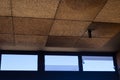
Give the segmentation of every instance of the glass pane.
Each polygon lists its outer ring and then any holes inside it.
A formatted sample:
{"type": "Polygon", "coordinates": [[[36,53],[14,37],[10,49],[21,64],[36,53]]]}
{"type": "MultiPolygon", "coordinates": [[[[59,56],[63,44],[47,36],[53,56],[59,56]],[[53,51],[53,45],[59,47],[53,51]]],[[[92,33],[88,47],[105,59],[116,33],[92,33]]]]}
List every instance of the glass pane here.
{"type": "Polygon", "coordinates": [[[45,58],[45,71],[79,71],[78,60],[78,56],[60,56],[50,55],[46,55],[45,58]]]}
{"type": "Polygon", "coordinates": [[[37,71],[37,57],[39,56],[35,55],[18,55],[6,54],[2,54],[1,69],[1,70],[5,71],[3,70],[8,71],[37,71]]]}
{"type": "Polygon", "coordinates": [[[105,57],[91,56],[82,56],[83,64],[83,71],[115,71],[114,67],[113,58],[114,57],[105,57]]]}

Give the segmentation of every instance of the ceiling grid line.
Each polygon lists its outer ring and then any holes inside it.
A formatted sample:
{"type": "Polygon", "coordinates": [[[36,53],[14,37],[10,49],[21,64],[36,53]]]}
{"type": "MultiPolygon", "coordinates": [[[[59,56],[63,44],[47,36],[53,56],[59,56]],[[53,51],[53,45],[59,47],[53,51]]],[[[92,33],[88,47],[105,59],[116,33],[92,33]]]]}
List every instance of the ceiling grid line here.
{"type": "Polygon", "coordinates": [[[11,11],[12,23],[12,29],[13,33],[12,31],[13,39],[13,45],[15,45],[15,34],[14,23],[13,10],[12,4],[12,0],[10,0],[10,5],[11,11]]]}
{"type": "MultiPolygon", "coordinates": [[[[101,6],[101,8],[98,12],[94,18],[91,23],[93,23],[98,14],[100,13],[106,4],[108,0],[106,0],[105,4],[104,4],[102,8],[101,6]]],[[[90,24],[89,25],[87,29],[81,37],[82,38],[89,28],[90,24]]],[[[97,36],[96,38],[98,38],[97,36]]]]}
{"type": "Polygon", "coordinates": [[[109,0],[106,0],[105,4],[104,4],[102,8],[101,6],[101,8],[95,16],[92,22],[94,22],[94,21],[99,14],[104,8],[108,1],[109,0]]]}
{"type": "MultiPolygon", "coordinates": [[[[44,35],[36,34],[16,34],[14,35],[19,35],[30,36],[30,35],[33,36],[42,36],[44,35]]],[[[89,37],[77,36],[66,36],[69,37],[78,37],[83,38],[87,38],[89,37]]],[[[109,37],[95,37],[97,36],[93,37],[94,38],[111,38],[109,37]]],[[[54,35],[51,35],[51,37],[59,37],[55,35],[54,35]]],[[[8,33],[0,33],[1,34],[10,34],[8,33]]],[[[59,36],[61,37],[67,37],[65,36],[59,36]]]]}
{"type": "Polygon", "coordinates": [[[105,6],[101,12],[99,14],[94,21],[97,22],[107,22],[120,23],[120,0],[108,0],[107,4],[105,6]]]}
{"type": "Polygon", "coordinates": [[[55,14],[53,20],[53,24],[52,22],[51,26],[49,30],[49,33],[47,39],[45,46],[46,46],[48,42],[48,38],[49,38],[52,27],[54,24],[57,13],[59,8],[62,1],[63,0],[59,0],[58,6],[57,6],[55,14]]]}
{"type": "MultiPolygon", "coordinates": [[[[56,20],[69,21],[74,21],[87,22],[98,22],[100,21],[88,20],[80,20],[68,19],[56,19],[55,17],[55,21],[56,20]]],[[[14,18],[25,18],[38,19],[43,19],[50,20],[54,20],[54,18],[40,18],[28,17],[22,17],[14,16],[12,17],[14,18]]],[[[13,16],[1,16],[0,15],[0,19],[2,17],[11,17],[13,16]]],[[[115,22],[103,22],[106,23],[117,23],[115,22]]],[[[117,24],[119,24],[118,22],[117,24]]],[[[97,16],[96,15],[96,17],[97,17],[97,16]]]]}
{"type": "MultiPolygon", "coordinates": [[[[87,22],[91,22],[91,20],[80,20],[68,19],[58,19],[56,17],[55,20],[59,20],[68,21],[76,21],[87,22]]],[[[13,16],[15,18],[25,18],[38,19],[46,19],[53,20],[54,18],[42,18],[30,17],[25,17],[13,16]]],[[[6,17],[12,17],[10,16],[3,16],[6,17]]],[[[0,17],[4,17],[2,16],[0,16],[0,17]]]]}
{"type": "MultiPolygon", "coordinates": [[[[66,21],[75,21],[88,22],[92,22],[92,20],[80,20],[68,19],[56,19],[55,17],[55,20],[59,20],[66,21]]],[[[54,20],[54,18],[41,18],[29,17],[25,17],[13,16],[15,18],[25,18],[38,19],[45,19],[50,20],[54,20]]],[[[6,17],[12,17],[10,16],[3,16],[6,17]]],[[[2,16],[0,16],[0,17],[4,17],[2,16]]]]}
{"type": "Polygon", "coordinates": [[[56,19],[55,20],[58,10],[62,0],[60,0],[56,9],[56,11],[53,19],[53,23],[52,23],[49,31],[49,35],[48,36],[50,35],[50,32],[54,23],[56,19]]]}

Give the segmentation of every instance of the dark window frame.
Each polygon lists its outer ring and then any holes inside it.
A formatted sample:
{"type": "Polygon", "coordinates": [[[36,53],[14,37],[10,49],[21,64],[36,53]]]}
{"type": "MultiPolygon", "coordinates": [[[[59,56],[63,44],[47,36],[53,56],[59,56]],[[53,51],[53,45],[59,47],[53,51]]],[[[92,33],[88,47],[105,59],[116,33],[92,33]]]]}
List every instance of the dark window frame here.
{"type": "Polygon", "coordinates": [[[85,75],[87,74],[87,76],[95,74],[95,75],[97,74],[98,76],[99,74],[102,75],[106,74],[104,75],[110,74],[108,75],[114,74],[114,76],[117,75],[117,78],[114,80],[118,80],[118,76],[119,76],[117,69],[117,65],[116,52],[62,52],[46,51],[19,51],[4,50],[0,51],[0,61],[1,59],[1,54],[16,54],[25,55],[23,54],[28,55],[38,55],[38,71],[0,71],[0,76],[2,76],[2,79],[6,77],[7,74],[9,78],[10,77],[12,76],[12,78],[15,77],[17,77],[15,78],[23,76],[27,78],[29,77],[32,80],[33,77],[32,76],[39,78],[40,74],[41,76],[45,76],[47,75],[49,77],[48,75],[57,75],[58,77],[59,73],[61,75],[65,75],[70,74],[68,75],[76,74],[73,76],[77,76],[77,77],[82,74],[85,75]],[[78,56],[79,66],[79,71],[48,71],[46,72],[44,68],[45,68],[44,61],[45,63],[44,58],[45,55],[63,55],[74,56],[78,56]],[[96,72],[90,71],[92,72],[88,71],[90,72],[85,71],[85,73],[82,68],[82,56],[113,56],[114,63],[115,67],[115,72],[105,72],[107,71],[103,72],[95,71],[96,72]],[[15,75],[17,76],[14,76],[15,75]]]}
{"type": "MultiPolygon", "coordinates": [[[[115,72],[117,70],[115,68],[114,57],[112,56],[84,56],[87,57],[112,57],[113,61],[112,59],[114,69],[115,71],[96,71],[98,70],[93,71],[89,70],[91,71],[88,70],[88,71],[81,70],[84,72],[115,72]]],[[[82,64],[83,69],[84,67],[82,62],[82,64]]],[[[82,57],[84,57],[83,55],[82,57]]],[[[83,62],[83,59],[82,60],[83,62]]]]}
{"type": "MultiPolygon", "coordinates": [[[[72,71],[72,70],[65,71],[64,69],[63,72],[79,72],[80,71],[80,67],[79,64],[80,64],[80,61],[79,61],[80,60],[78,55],[49,55],[47,54],[47,55],[44,55],[44,58],[45,58],[45,56],[67,56],[67,57],[74,56],[78,57],[77,59],[78,59],[78,71],[75,71],[74,70],[72,71]]],[[[62,70],[53,70],[53,71],[52,70],[48,70],[48,72],[51,71],[53,72],[55,71],[55,72],[62,72],[62,70]]],[[[45,68],[45,61],[44,61],[44,68],[45,68]]],[[[47,72],[47,70],[44,69],[44,71],[46,71],[47,72]]],[[[45,60],[45,59],[44,60],[45,60]]]]}
{"type": "MultiPolygon", "coordinates": [[[[1,62],[0,67],[0,71],[21,71],[19,72],[24,71],[29,71],[27,72],[32,71],[37,71],[38,70],[38,66],[37,66],[36,67],[37,70],[32,69],[34,70],[31,69],[27,70],[23,68],[24,69],[15,69],[11,70],[7,69],[4,70],[3,68],[3,70],[1,69],[2,65],[2,55],[12,56],[16,57],[15,56],[19,57],[20,56],[24,56],[25,55],[25,57],[30,56],[35,56],[37,60],[37,65],[38,65],[38,55],[27,54],[1,54],[1,59],[0,64],[1,62]]],[[[19,63],[18,61],[17,63],[19,63]]],[[[26,57],[26,59],[27,59],[27,58],[26,57]]],[[[36,62],[35,61],[35,63],[36,63],[36,62]]],[[[24,66],[24,65],[23,64],[23,66],[24,66]]]]}
{"type": "MultiPolygon", "coordinates": [[[[1,51],[0,52],[0,68],[1,66],[1,55],[4,54],[8,54],[23,55],[38,55],[38,62],[37,60],[38,64],[38,71],[42,71],[43,73],[45,70],[45,60],[44,62],[45,58],[44,60],[45,57],[43,56],[48,55],[56,55],[60,56],[58,55],[69,56],[78,56],[78,60],[79,62],[78,63],[79,67],[79,71],[77,72],[84,72],[83,69],[82,60],[82,56],[107,56],[105,57],[109,56],[113,56],[113,60],[115,68],[115,72],[117,72],[118,68],[117,68],[116,53],[114,52],[61,52],[47,51],[18,51],[6,50],[8,51],[3,50],[1,51]]],[[[60,71],[55,71],[58,72],[62,72],[60,71]]],[[[91,72],[95,72],[93,71],[88,71],[91,72]]],[[[72,72],[74,71],[70,71],[68,72],[72,72]]],[[[104,71],[102,72],[106,72],[108,71],[104,71]]]]}

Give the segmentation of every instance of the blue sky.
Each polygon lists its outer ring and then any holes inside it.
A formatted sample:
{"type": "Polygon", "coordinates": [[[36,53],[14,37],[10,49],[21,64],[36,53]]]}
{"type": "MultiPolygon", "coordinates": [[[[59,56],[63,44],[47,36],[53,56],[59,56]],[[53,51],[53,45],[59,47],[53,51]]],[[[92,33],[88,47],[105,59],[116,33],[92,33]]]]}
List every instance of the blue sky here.
{"type": "Polygon", "coordinates": [[[19,71],[20,69],[20,71],[22,70],[25,71],[23,70],[28,71],[36,71],[37,69],[37,63],[38,65],[37,60],[38,56],[36,55],[15,55],[7,54],[3,54],[2,57],[1,66],[1,70],[15,70],[19,71]]]}
{"type": "MultiPolygon", "coordinates": [[[[8,54],[4,54],[2,55],[1,66],[1,70],[10,71],[37,71],[38,67],[38,56],[36,55],[16,55],[8,54]]],[[[53,55],[45,55],[45,70],[48,71],[79,71],[79,65],[78,65],[79,63],[78,56],[69,56],[53,55]]],[[[108,57],[92,56],[82,56],[83,64],[82,62],[83,66],[83,71],[115,71],[114,67],[113,58],[114,57],[108,57]]]]}

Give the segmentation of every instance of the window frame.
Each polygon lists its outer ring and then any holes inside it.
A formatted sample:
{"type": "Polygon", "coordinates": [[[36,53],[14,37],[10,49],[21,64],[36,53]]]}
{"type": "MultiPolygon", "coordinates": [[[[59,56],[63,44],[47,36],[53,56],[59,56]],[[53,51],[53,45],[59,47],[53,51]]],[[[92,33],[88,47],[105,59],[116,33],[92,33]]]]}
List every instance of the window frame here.
{"type": "MultiPolygon", "coordinates": [[[[82,62],[82,64],[83,70],[81,71],[86,72],[115,72],[116,71],[115,67],[114,58],[113,56],[81,56],[84,57],[112,57],[113,61],[113,66],[115,71],[100,71],[94,70],[96,71],[89,70],[91,71],[87,70],[89,71],[84,71],[84,66],[82,62]]],[[[82,57],[82,61],[83,63],[83,59],[82,57]]]]}
{"type": "MultiPolygon", "coordinates": [[[[83,70],[82,68],[82,72],[87,73],[91,72],[89,73],[93,72],[98,73],[105,73],[109,72],[113,73],[116,72],[114,73],[118,74],[118,71],[117,60],[116,56],[117,52],[84,52],[86,53],[82,53],[81,56],[81,60],[82,60],[82,56],[97,56],[110,57],[112,56],[113,58],[113,64],[115,68],[115,71],[113,72],[109,71],[83,71],[83,70]]],[[[83,62],[84,61],[82,61],[82,62],[83,62]]],[[[82,67],[83,67],[83,66],[82,65],[82,67]]]]}
{"type": "MultiPolygon", "coordinates": [[[[1,62],[1,65],[0,65],[0,71],[38,71],[38,55],[31,55],[31,54],[28,54],[26,55],[26,54],[1,54],[1,61],[0,62],[1,62]],[[22,57],[23,56],[23,57],[28,57],[28,58],[31,57],[32,58],[32,57],[36,57],[35,65],[37,63],[37,66],[35,66],[36,67],[36,70],[35,69],[25,69],[23,67],[21,69],[19,67],[14,69],[13,67],[12,69],[9,69],[9,65],[7,69],[4,68],[2,69],[2,57],[8,56],[7,57],[9,56],[9,57],[14,57],[15,58],[15,57],[22,57]],[[3,55],[3,56],[2,55],[3,55]],[[37,62],[36,62],[37,61],[37,62]]],[[[3,63],[4,65],[5,63],[3,63]]],[[[3,59],[5,59],[3,58],[3,59]]],[[[19,62],[18,63],[19,64],[19,62]]],[[[20,58],[19,58],[20,59],[20,58]]],[[[27,59],[27,58],[26,58],[27,59]]],[[[4,62],[4,61],[3,61],[4,62]]],[[[20,62],[21,63],[21,62],[20,62]]],[[[23,65],[24,66],[24,65],[23,65]]]]}
{"type": "Polygon", "coordinates": [[[47,59],[45,58],[46,56],[50,56],[54,57],[52,56],[57,57],[77,57],[77,64],[78,62],[77,66],[78,70],[64,70],[66,69],[62,70],[46,70],[45,66],[46,68],[46,63],[45,65],[46,61],[44,64],[45,67],[43,68],[45,68],[44,71],[59,71],[57,72],[61,71],[60,72],[64,71],[68,72],[73,71],[71,72],[76,72],[80,71],[79,67],[80,69],[79,64],[79,56],[73,55],[44,55],[45,61],[47,59]]]}
{"type": "Polygon", "coordinates": [[[32,54],[38,55],[38,71],[3,71],[5,72],[1,71],[0,70],[0,74],[1,78],[0,79],[8,80],[9,78],[12,79],[16,80],[18,77],[22,80],[25,79],[36,80],[34,79],[39,80],[40,78],[44,80],[49,80],[49,78],[54,79],[52,80],[61,79],[64,77],[66,79],[72,78],[78,80],[82,78],[86,80],[86,79],[90,79],[88,78],[89,76],[91,80],[92,79],[98,79],[98,77],[101,77],[101,79],[103,80],[107,79],[111,80],[115,79],[113,80],[119,80],[118,76],[119,78],[119,75],[117,69],[117,61],[115,57],[116,57],[115,54],[116,56],[116,52],[59,52],[55,51],[57,52],[48,51],[50,52],[46,51],[4,51],[6,50],[2,51],[4,50],[0,51],[0,55],[3,54],[27,54],[25,55],[29,54],[27,55],[31,54],[34,55],[32,54]],[[44,71],[44,55],[77,55],[79,58],[79,64],[80,62],[79,66],[79,68],[80,66],[79,71],[50,71],[48,72],[44,71]],[[114,58],[114,63],[116,66],[115,65],[116,71],[114,72],[83,72],[82,69],[82,56],[87,56],[85,55],[92,56],[113,56],[114,58]],[[56,78],[54,76],[55,74],[56,78]],[[102,78],[103,77],[104,75],[104,78],[102,78]],[[95,75],[97,76],[94,76],[95,75]],[[110,76],[107,76],[108,75],[110,76]]]}
{"type": "Polygon", "coordinates": [[[7,50],[3,50],[1,51],[0,52],[0,72],[38,72],[39,71],[38,67],[40,66],[37,65],[37,71],[29,70],[31,71],[25,70],[1,70],[1,68],[2,62],[1,64],[2,60],[2,54],[15,55],[37,55],[37,64],[40,63],[38,61],[39,57],[38,53],[35,52],[37,51],[17,51],[9,50],[5,51],[7,50]]]}
{"type": "Polygon", "coordinates": [[[82,66],[81,61],[82,63],[81,56],[80,54],[79,56],[79,52],[59,52],[55,51],[57,52],[53,51],[43,51],[44,55],[43,54],[44,58],[44,72],[77,72],[75,73],[80,72],[82,72],[82,66]],[[54,55],[58,56],[56,55],[61,56],[78,56],[78,65],[79,71],[45,71],[45,55],[52,55],[50,56],[54,55]]]}
{"type": "MultiPolygon", "coordinates": [[[[12,50],[4,50],[0,51],[0,61],[1,59],[1,55],[4,54],[11,54],[26,55],[38,55],[38,71],[35,72],[48,72],[46,71],[45,70],[45,64],[44,66],[45,61],[44,56],[47,55],[56,55],[71,56],[78,56],[78,60],[79,62],[78,63],[79,67],[79,71],[54,71],[57,72],[81,72],[79,73],[89,72],[87,71],[83,71],[82,58],[82,56],[113,56],[113,60],[115,68],[115,72],[117,72],[118,74],[117,68],[118,70],[117,66],[116,53],[117,52],[65,52],[61,51],[63,52],[53,51],[20,51],[16,50],[18,51],[12,50]]],[[[0,62],[0,68],[1,66],[1,60],[0,62]]],[[[94,72],[94,71],[88,71],[90,72],[94,72]]],[[[53,71],[48,71],[51,72],[55,72],[53,71]]],[[[106,72],[108,71],[104,71],[102,72],[106,72]]],[[[96,72],[98,71],[95,71],[95,73],[96,72]]],[[[24,70],[23,72],[25,72],[24,70]]],[[[31,72],[33,72],[32,70],[31,72]]]]}

